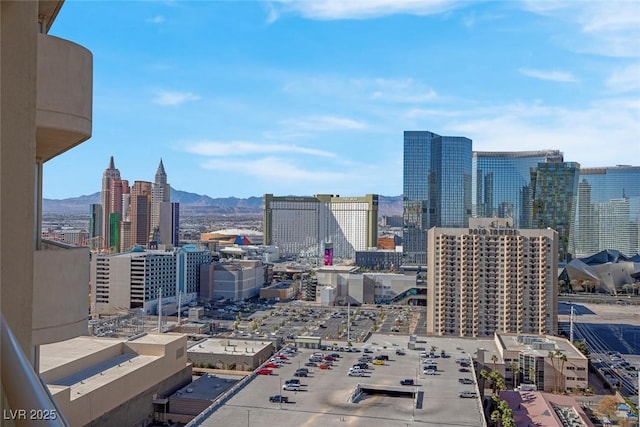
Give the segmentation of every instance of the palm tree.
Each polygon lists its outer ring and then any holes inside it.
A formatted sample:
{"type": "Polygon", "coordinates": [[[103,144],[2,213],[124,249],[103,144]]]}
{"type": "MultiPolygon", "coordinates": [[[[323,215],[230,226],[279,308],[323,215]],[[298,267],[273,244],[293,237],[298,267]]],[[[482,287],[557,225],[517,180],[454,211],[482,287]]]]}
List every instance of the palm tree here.
{"type": "Polygon", "coordinates": [[[556,380],[555,369],[555,365],[554,361],[556,354],[554,351],[549,351],[547,356],[550,360],[550,362],[553,368],[554,372],[554,382],[553,386],[555,390],[556,385],[555,378],[556,380]]]}
{"type": "Polygon", "coordinates": [[[510,364],[511,370],[513,374],[513,383],[515,389],[517,386],[518,377],[519,371],[519,367],[518,362],[512,361],[510,364]]]}
{"type": "Polygon", "coordinates": [[[559,359],[560,359],[561,363],[560,371],[561,379],[563,383],[562,386],[562,390],[565,391],[566,389],[565,376],[563,371],[565,363],[568,361],[567,356],[563,353],[557,349],[556,354],[559,359]]]}
{"type": "Polygon", "coordinates": [[[497,354],[496,356],[494,353],[491,357],[491,361],[493,362],[493,370],[496,371],[496,364],[498,360],[497,354]]]}

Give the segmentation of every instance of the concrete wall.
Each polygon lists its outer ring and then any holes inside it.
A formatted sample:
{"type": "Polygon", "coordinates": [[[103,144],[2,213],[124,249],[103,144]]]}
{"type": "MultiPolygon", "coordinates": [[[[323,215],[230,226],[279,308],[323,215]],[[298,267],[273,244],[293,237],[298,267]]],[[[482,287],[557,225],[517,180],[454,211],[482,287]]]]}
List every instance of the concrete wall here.
{"type": "Polygon", "coordinates": [[[192,379],[192,371],[190,365],[172,376],[156,384],[105,414],[89,423],[87,427],[135,426],[146,426],[152,421],[154,414],[154,409],[153,400],[155,396],[162,397],[166,397],[181,388],[190,383],[192,379]]]}

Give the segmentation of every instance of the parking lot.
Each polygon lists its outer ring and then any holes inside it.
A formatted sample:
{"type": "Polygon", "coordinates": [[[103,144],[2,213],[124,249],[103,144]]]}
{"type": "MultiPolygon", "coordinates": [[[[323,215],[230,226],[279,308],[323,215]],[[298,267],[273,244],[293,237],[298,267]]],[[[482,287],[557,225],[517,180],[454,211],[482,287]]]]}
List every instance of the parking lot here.
{"type": "MultiPolygon", "coordinates": [[[[470,348],[455,347],[450,340],[440,340],[450,358],[437,358],[436,363],[438,368],[434,375],[423,375],[420,350],[406,350],[408,337],[375,335],[366,344],[354,346],[361,352],[338,352],[340,356],[329,370],[310,367],[309,377],[301,377],[301,391],[283,391],[282,386],[287,379],[294,378],[293,373],[308,361],[308,357],[319,350],[302,349],[281,367],[274,369],[274,375],[259,375],[201,424],[205,426],[242,425],[256,426],[266,424],[281,427],[327,425],[374,426],[405,426],[413,420],[425,426],[477,426],[483,424],[480,412],[479,399],[458,397],[461,391],[477,391],[475,381],[471,384],[461,384],[458,379],[464,377],[473,378],[473,373],[460,373],[456,359],[466,357],[478,346],[469,341],[470,348]],[[366,347],[372,356],[383,354],[390,358],[382,365],[371,365],[363,377],[351,377],[346,374],[364,353],[366,347]],[[407,395],[417,397],[400,397],[387,394],[362,394],[352,403],[351,398],[358,385],[381,389],[407,391],[407,395]],[[280,394],[288,397],[289,403],[269,402],[269,396],[280,394]],[[406,378],[416,380],[416,386],[402,386],[399,381],[406,378]],[[406,355],[396,355],[396,349],[403,349],[406,355]]],[[[326,354],[335,352],[327,349],[326,354]]]]}

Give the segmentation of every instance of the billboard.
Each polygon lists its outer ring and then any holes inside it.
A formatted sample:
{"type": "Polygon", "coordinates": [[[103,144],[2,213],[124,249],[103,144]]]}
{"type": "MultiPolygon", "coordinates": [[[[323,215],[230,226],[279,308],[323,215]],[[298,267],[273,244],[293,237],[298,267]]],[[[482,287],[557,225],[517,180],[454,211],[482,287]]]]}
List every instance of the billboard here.
{"type": "Polygon", "coordinates": [[[327,266],[332,266],[333,264],[333,245],[331,244],[325,244],[324,253],[324,265],[327,266]]]}

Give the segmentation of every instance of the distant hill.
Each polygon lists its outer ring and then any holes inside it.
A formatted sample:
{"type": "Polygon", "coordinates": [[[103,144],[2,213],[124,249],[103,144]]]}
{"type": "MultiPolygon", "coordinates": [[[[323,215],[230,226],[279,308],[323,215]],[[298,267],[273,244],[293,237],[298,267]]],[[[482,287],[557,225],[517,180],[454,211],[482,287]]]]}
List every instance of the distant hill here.
{"type": "MultiPolygon", "coordinates": [[[[178,190],[171,188],[171,200],[180,203],[181,214],[192,215],[208,215],[223,214],[227,215],[242,214],[262,214],[262,197],[236,198],[237,197],[216,198],[178,190]]],[[[97,192],[90,195],[83,195],[78,197],[63,199],[43,199],[43,213],[60,214],[89,214],[90,204],[101,204],[101,193],[97,192]]],[[[379,214],[389,216],[402,215],[402,196],[379,196],[379,214]]]]}

